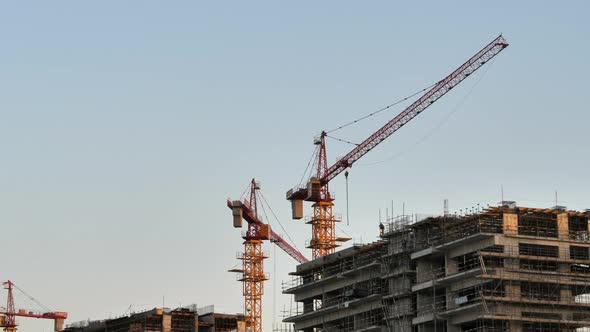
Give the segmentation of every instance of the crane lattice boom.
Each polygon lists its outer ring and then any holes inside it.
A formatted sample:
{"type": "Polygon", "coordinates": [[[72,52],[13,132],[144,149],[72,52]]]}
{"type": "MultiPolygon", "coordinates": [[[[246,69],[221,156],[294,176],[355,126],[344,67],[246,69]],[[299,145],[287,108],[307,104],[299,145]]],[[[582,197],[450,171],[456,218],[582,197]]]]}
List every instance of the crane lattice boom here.
{"type": "Polygon", "coordinates": [[[313,214],[307,222],[312,225],[312,237],[307,247],[312,249],[312,254],[314,259],[333,253],[347,238],[335,237],[335,223],[342,221],[333,214],[334,198],[329,191],[329,182],[402,127],[421,113],[469,76],[498,54],[509,45],[501,34],[445,78],[437,83],[403,111],[372,134],[343,157],[337,160],[332,166],[328,167],[325,139],[328,133],[322,132],[319,140],[314,142],[319,148],[316,161],[317,169],[316,175],[310,178],[305,187],[299,187],[289,190],[286,195],[288,200],[292,202],[293,219],[301,219],[303,215],[303,200],[313,202],[313,214]]]}
{"type": "MultiPolygon", "coordinates": [[[[439,82],[432,88],[398,115],[370,136],[330,167],[327,170],[319,180],[322,186],[326,185],[330,181],[347,168],[350,167],[363,156],[395,132],[422,112],[478,69],[509,45],[505,39],[500,35],[462,65],[445,78],[439,82]]],[[[297,188],[286,193],[288,199],[301,199],[305,197],[306,192],[306,188],[297,188]]]]}

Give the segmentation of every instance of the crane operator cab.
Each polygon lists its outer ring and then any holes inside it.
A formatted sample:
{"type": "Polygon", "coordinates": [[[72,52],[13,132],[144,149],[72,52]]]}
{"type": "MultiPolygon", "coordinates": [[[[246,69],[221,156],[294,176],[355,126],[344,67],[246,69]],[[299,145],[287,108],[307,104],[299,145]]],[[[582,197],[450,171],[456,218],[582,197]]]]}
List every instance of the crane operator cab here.
{"type": "Polygon", "coordinates": [[[309,201],[319,201],[321,196],[321,183],[319,179],[315,177],[312,177],[308,183],[307,186],[307,195],[306,200],[309,201]]]}

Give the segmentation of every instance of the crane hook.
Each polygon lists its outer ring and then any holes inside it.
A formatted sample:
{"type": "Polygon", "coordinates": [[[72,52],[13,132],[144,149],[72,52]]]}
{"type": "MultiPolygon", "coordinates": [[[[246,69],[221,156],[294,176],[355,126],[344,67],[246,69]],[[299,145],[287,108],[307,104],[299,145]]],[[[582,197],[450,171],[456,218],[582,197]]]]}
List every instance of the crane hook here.
{"type": "Polygon", "coordinates": [[[349,204],[348,187],[348,177],[349,173],[347,169],[344,174],[345,175],[346,183],[346,204],[347,222],[347,226],[349,226],[349,204]]]}

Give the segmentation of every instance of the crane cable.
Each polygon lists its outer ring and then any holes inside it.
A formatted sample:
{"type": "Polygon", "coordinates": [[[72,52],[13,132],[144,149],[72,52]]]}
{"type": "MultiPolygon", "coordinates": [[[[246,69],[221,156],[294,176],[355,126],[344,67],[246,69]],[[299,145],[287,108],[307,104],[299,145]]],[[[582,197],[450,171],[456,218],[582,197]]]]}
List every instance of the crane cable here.
{"type": "Polygon", "coordinates": [[[54,310],[52,310],[48,307],[44,305],[37,300],[22,289],[17,286],[17,285],[13,283],[12,286],[18,290],[24,295],[43,309],[48,312],[52,312],[54,310]]]}
{"type": "Polygon", "coordinates": [[[266,210],[263,204],[260,204],[261,210],[261,216],[258,216],[260,221],[264,222],[264,220],[269,220],[268,216],[266,212],[266,210]]]}
{"type": "Polygon", "coordinates": [[[346,143],[357,146],[360,144],[352,142],[346,140],[334,137],[326,134],[326,137],[336,140],[341,142],[346,143]]]}
{"type": "Polygon", "coordinates": [[[351,238],[354,238],[342,228],[337,225],[336,224],[337,229],[343,233],[347,236],[351,238]]]}
{"type": "Polygon", "coordinates": [[[285,234],[289,240],[290,240],[292,245],[299,251],[298,247],[297,246],[284,227],[280,221],[270,205],[267,201],[265,197],[262,193],[263,192],[259,191],[260,195],[260,196],[263,200],[263,201],[268,207],[270,211],[281,228],[285,233],[285,234]]]}
{"type": "Polygon", "coordinates": [[[349,198],[348,181],[348,176],[349,174],[348,169],[346,172],[345,170],[346,188],[346,204],[347,222],[347,226],[351,225],[349,223],[349,198]]]}
{"type": "Polygon", "coordinates": [[[385,159],[378,161],[370,163],[357,163],[356,166],[370,166],[380,164],[394,159],[408,152],[417,146],[425,141],[429,138],[447,122],[463,105],[479,83],[482,81],[488,71],[492,66],[496,58],[492,58],[488,65],[479,78],[473,85],[467,93],[455,106],[450,113],[446,116],[434,127],[425,135],[409,147],[408,148],[389,157],[385,159]]]}
{"type": "Polygon", "coordinates": [[[326,132],[326,133],[330,133],[344,128],[356,123],[365,119],[373,116],[384,111],[405,101],[423,92],[424,92],[438,84],[438,82],[435,83],[414,93],[406,97],[386,106],[376,111],[357,119],[331,130],[327,131],[326,132]]]}
{"type": "Polygon", "coordinates": [[[317,145],[313,152],[310,159],[309,160],[305,170],[298,184],[298,187],[301,187],[302,184],[308,171],[310,168],[311,163],[315,160],[315,156],[317,155],[319,148],[317,145]]]}
{"type": "Polygon", "coordinates": [[[248,191],[251,187],[251,182],[248,182],[248,184],[243,192],[240,197],[240,199],[243,199],[247,197],[245,196],[248,191]]]}

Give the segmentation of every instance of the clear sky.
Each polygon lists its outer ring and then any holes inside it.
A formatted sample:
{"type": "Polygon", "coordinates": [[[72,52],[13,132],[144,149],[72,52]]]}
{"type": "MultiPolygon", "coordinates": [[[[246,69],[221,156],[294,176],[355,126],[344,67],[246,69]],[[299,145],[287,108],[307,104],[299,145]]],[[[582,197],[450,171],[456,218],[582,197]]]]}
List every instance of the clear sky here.
{"type": "MultiPolygon", "coordinates": [[[[589,2],[583,1],[559,2],[517,1],[472,2],[314,1],[281,2],[273,1],[214,2],[178,1],[7,1],[0,3],[0,209],[2,262],[0,280],[11,279],[49,307],[70,312],[70,321],[120,316],[131,306],[133,310],[190,303],[214,304],[219,311],[240,312],[242,307],[241,286],[227,270],[237,264],[236,253],[241,250],[240,231],[232,228],[226,197],[238,198],[252,176],[261,180],[263,192],[299,247],[303,248],[311,229],[300,221],[292,221],[284,192],[299,181],[313,149],[312,140],[317,133],[369,113],[439,80],[502,32],[512,45],[488,65],[361,160],[350,173],[350,226],[340,226],[359,243],[376,240],[379,210],[394,204],[396,214],[404,201],[407,211],[415,213],[441,213],[445,197],[450,201],[451,211],[499,202],[502,184],[506,198],[527,206],[552,207],[557,189],[559,203],[573,209],[590,208],[588,86],[590,50],[589,2]]],[[[279,251],[266,264],[271,277],[265,292],[265,331],[269,331],[273,312],[289,306],[289,297],[273,292],[295,267],[290,257],[279,251]]],[[[337,133],[339,137],[358,142],[403,109],[399,107],[337,133]]],[[[337,211],[345,212],[344,177],[333,180],[337,211]]],[[[328,150],[330,162],[347,152],[350,146],[330,140],[328,150]]],[[[50,331],[51,324],[21,320],[23,331],[50,331]]],[[[35,307],[31,302],[19,296],[17,306],[35,307]]]]}

